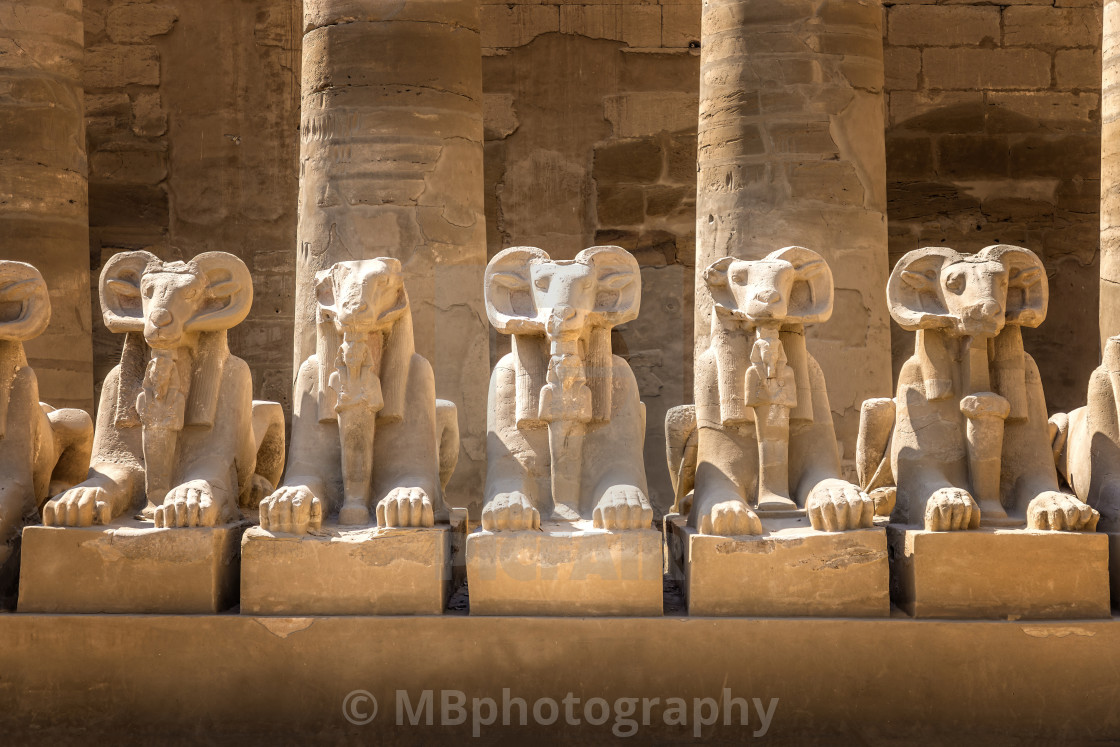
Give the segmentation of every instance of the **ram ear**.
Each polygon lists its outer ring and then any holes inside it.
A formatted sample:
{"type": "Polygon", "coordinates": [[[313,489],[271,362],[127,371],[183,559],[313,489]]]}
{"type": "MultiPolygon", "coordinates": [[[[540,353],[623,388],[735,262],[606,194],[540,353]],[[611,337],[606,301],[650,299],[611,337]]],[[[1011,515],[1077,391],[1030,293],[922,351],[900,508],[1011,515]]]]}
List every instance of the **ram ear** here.
{"type": "Polygon", "coordinates": [[[599,326],[611,328],[635,319],[638,315],[641,297],[641,282],[640,267],[632,254],[619,246],[595,246],[583,250],[576,256],[575,261],[593,266],[596,270],[597,294],[593,313],[599,326]]]}
{"type": "Polygon", "coordinates": [[[823,257],[816,252],[802,247],[793,246],[781,249],[770,254],[766,259],[781,260],[787,262],[793,266],[795,273],[788,304],[789,322],[796,324],[810,324],[826,322],[830,317],[833,309],[834,297],[834,283],[831,269],[823,257]]]}
{"type": "Polygon", "coordinates": [[[253,298],[253,287],[250,273],[244,262],[234,255],[223,252],[206,252],[195,257],[191,262],[200,276],[206,280],[206,290],[198,311],[184,326],[186,330],[194,332],[210,332],[227,330],[235,326],[245,319],[251,307],[253,298]]]}
{"type": "Polygon", "coordinates": [[[894,268],[887,284],[887,297],[889,310],[892,317],[902,328],[910,331],[951,326],[954,322],[945,305],[941,283],[941,270],[947,264],[962,260],[963,256],[951,249],[943,247],[928,247],[909,252],[901,258],[894,268]]]}
{"type": "Polygon", "coordinates": [[[532,263],[551,261],[549,255],[542,250],[534,247],[512,247],[501,251],[490,260],[485,271],[484,282],[484,293],[487,316],[497,331],[507,334],[542,333],[545,325],[537,317],[537,309],[533,297],[530,276],[530,267],[532,263]]]}
{"type": "Polygon", "coordinates": [[[373,261],[384,265],[383,273],[390,277],[391,281],[390,287],[395,289],[396,297],[393,306],[380,314],[377,321],[381,323],[395,323],[409,310],[409,302],[401,265],[398,259],[390,258],[379,258],[373,261]]]}
{"type": "Polygon", "coordinates": [[[140,286],[142,277],[145,273],[160,268],[161,262],[155,255],[145,250],[117,253],[107,261],[102,271],[99,284],[99,292],[105,326],[113,333],[143,332],[144,321],[140,286]]]}
{"type": "Polygon", "coordinates": [[[984,249],[980,254],[1002,263],[1008,270],[1008,284],[1006,308],[1006,324],[1033,327],[1039,326],[1045,320],[1048,304],[1048,280],[1044,266],[1040,258],[1029,249],[1008,245],[994,245],[984,249]]]}
{"type": "Polygon", "coordinates": [[[0,260],[0,340],[23,342],[39,336],[47,329],[51,316],[51,308],[47,286],[39,271],[32,265],[21,262],[0,260]]]}

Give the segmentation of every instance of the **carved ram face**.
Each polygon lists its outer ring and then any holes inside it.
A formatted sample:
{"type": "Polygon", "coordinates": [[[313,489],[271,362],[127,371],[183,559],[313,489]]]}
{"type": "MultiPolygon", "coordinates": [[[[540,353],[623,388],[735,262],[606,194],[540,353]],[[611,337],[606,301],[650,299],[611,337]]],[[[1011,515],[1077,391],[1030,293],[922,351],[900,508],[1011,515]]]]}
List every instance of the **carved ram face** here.
{"type": "Polygon", "coordinates": [[[947,248],[931,247],[908,252],[896,265],[888,282],[887,293],[891,316],[906,330],[941,328],[955,336],[994,337],[1008,324],[1036,327],[1045,319],[1048,297],[1048,286],[1044,267],[1040,259],[1028,249],[997,244],[972,255],[964,255],[947,248]]]}
{"type": "Polygon", "coordinates": [[[365,333],[386,329],[396,322],[409,307],[400,261],[392,258],[373,259],[338,263],[316,275],[316,289],[320,323],[330,323],[341,333],[365,333]]]}
{"type": "Polygon", "coordinates": [[[105,324],[113,332],[143,332],[146,342],[154,349],[172,349],[182,345],[189,334],[228,330],[246,318],[252,304],[253,290],[248,267],[236,256],[222,252],[204,252],[188,262],[164,262],[145,250],[116,254],[106,264],[101,275],[100,294],[105,324]]]}
{"type": "Polygon", "coordinates": [[[16,261],[0,260],[0,340],[23,342],[36,338],[46,330],[51,317],[51,309],[47,286],[39,271],[32,265],[16,261]]]}
{"type": "Polygon", "coordinates": [[[640,297],[640,272],[636,259],[621,247],[601,246],[582,250],[574,260],[557,261],[538,248],[516,247],[503,250],[490,261],[485,273],[485,295],[488,317],[498,331],[508,334],[544,334],[551,340],[568,340],[579,337],[592,327],[609,328],[634,319],[638,316],[640,297]]]}
{"type": "Polygon", "coordinates": [[[759,260],[743,260],[727,257],[719,259],[705,270],[704,277],[715,302],[717,312],[758,323],[772,321],[787,325],[801,325],[826,321],[832,312],[833,300],[833,281],[830,269],[824,259],[817,253],[801,247],[788,247],[774,252],[759,260]]]}

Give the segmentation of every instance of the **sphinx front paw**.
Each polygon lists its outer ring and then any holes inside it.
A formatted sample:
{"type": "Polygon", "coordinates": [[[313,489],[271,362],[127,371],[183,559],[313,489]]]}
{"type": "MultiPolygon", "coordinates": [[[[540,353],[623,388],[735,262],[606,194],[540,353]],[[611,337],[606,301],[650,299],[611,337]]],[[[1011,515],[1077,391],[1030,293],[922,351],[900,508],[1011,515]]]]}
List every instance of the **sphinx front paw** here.
{"type": "Polygon", "coordinates": [[[376,509],[377,523],[379,527],[434,527],[434,507],[426,491],[421,488],[398,487],[394,489],[378,503],[376,509]]]}
{"type": "Polygon", "coordinates": [[[704,501],[696,501],[693,510],[698,512],[696,518],[696,526],[701,534],[719,536],[759,535],[763,533],[763,528],[759,517],[742,498],[736,495],[714,496],[704,501]]]}
{"type": "Polygon", "coordinates": [[[1072,495],[1053,491],[1047,491],[1037,496],[1029,503],[1027,511],[1028,528],[1038,530],[1071,531],[1095,531],[1100,517],[1100,513],[1072,495]]]}
{"type": "Polygon", "coordinates": [[[980,509],[967,490],[951,487],[945,487],[936,491],[927,502],[924,518],[924,527],[926,531],[953,531],[979,528],[980,519],[980,509]]]}
{"type": "Polygon", "coordinates": [[[112,501],[104,488],[79,485],[66,491],[44,504],[42,511],[42,521],[45,526],[72,527],[88,527],[96,524],[107,525],[112,519],[111,511],[112,501]]]}
{"type": "Polygon", "coordinates": [[[835,532],[872,527],[875,513],[875,505],[871,498],[854,485],[842,480],[836,479],[822,481],[813,490],[806,501],[806,510],[813,528],[818,531],[835,532]]]}
{"type": "Polygon", "coordinates": [[[523,493],[516,491],[506,493],[499,493],[484,506],[482,514],[482,528],[487,531],[497,531],[506,530],[511,531],[540,529],[540,515],[538,510],[523,493]]]}
{"type": "Polygon", "coordinates": [[[205,480],[193,480],[174,488],[167,493],[162,504],[154,509],[153,516],[157,528],[192,527],[212,527],[218,525],[223,519],[223,503],[216,498],[214,488],[205,480]]]}
{"type": "Polygon", "coordinates": [[[612,530],[644,529],[652,526],[652,508],[647,496],[638,488],[631,486],[613,486],[606,491],[593,512],[593,523],[596,528],[612,530]]]}
{"type": "Polygon", "coordinates": [[[275,532],[282,532],[301,535],[321,528],[322,518],[322,503],[305,485],[281,486],[259,504],[260,527],[275,532]]]}

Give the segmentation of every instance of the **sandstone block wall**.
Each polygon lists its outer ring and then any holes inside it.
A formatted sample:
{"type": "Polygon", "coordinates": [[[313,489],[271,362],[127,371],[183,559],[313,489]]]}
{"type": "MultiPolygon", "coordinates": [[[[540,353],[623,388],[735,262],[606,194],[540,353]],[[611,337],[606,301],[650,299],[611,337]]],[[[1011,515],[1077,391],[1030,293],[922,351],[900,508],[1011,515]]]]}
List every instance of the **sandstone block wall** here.
{"type": "MultiPolygon", "coordinates": [[[[884,3],[886,79],[888,94],[887,153],[891,264],[907,251],[926,245],[945,245],[967,253],[1000,242],[1022,245],[1037,253],[1047,266],[1052,297],[1047,320],[1038,330],[1024,330],[1025,345],[1039,363],[1051,410],[1065,410],[1083,403],[1087,378],[1097,362],[1098,211],[1100,162],[1101,0],[1018,0],[1004,3],[958,2],[947,4],[906,0],[884,3]]],[[[913,336],[892,328],[895,370],[913,350],[913,336]]]]}

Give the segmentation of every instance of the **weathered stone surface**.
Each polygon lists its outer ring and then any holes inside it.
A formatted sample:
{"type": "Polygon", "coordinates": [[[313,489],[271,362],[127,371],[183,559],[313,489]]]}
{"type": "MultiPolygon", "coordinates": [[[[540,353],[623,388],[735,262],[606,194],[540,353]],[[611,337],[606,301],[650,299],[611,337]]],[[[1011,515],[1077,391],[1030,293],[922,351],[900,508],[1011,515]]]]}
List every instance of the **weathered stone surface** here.
{"type": "Polygon", "coordinates": [[[577,522],[543,522],[540,531],[494,532],[478,530],[467,536],[467,571],[472,615],[657,616],[662,615],[662,538],[656,529],[608,531],[593,528],[590,521],[577,522]]]}
{"type": "MultiPolygon", "coordinates": [[[[300,213],[297,244],[295,357],[298,366],[315,348],[315,274],[340,261],[388,256],[401,260],[411,299],[417,352],[433,363],[437,396],[474,405],[485,399],[488,339],[479,291],[485,262],[485,225],[483,201],[483,104],[477,3],[460,4],[450,18],[437,5],[416,0],[379,17],[381,4],[362,4],[367,10],[354,14],[350,0],[326,0],[306,6],[302,77],[300,213]]],[[[480,407],[465,407],[461,414],[462,446],[457,477],[449,489],[450,501],[462,503],[481,490],[485,419],[480,407]]]]}
{"type": "Polygon", "coordinates": [[[255,527],[245,532],[241,544],[241,573],[240,612],[249,615],[442,615],[449,593],[464,579],[466,523],[465,512],[454,515],[450,525],[410,529],[350,528],[328,525],[318,534],[297,536],[255,527]]]}
{"type": "Polygon", "coordinates": [[[153,522],[122,518],[110,525],[84,528],[28,527],[23,532],[19,605],[20,612],[84,613],[215,614],[238,603],[239,544],[246,525],[233,524],[191,529],[154,528],[153,522]]]}
{"type": "Polygon", "coordinates": [[[703,536],[686,524],[684,517],[669,514],[664,522],[669,575],[683,585],[691,616],[776,616],[885,617],[890,613],[886,529],[878,527],[846,532],[823,532],[812,529],[807,518],[763,519],[764,534],[753,537],[703,536]]]}
{"type": "Polygon", "coordinates": [[[1109,598],[1108,559],[1109,539],[1104,533],[1078,533],[988,529],[965,532],[930,532],[893,525],[887,528],[890,556],[892,601],[916,618],[1060,619],[1108,618],[1112,612],[1109,598]]]}
{"type": "Polygon", "coordinates": [[[90,282],[88,254],[88,186],[82,92],[83,28],[81,4],[54,0],[3,0],[0,4],[0,86],[4,93],[0,106],[0,232],[3,239],[3,258],[35,264],[46,280],[53,316],[45,333],[27,345],[27,355],[40,376],[41,397],[56,407],[77,407],[93,412],[90,282]]]}

